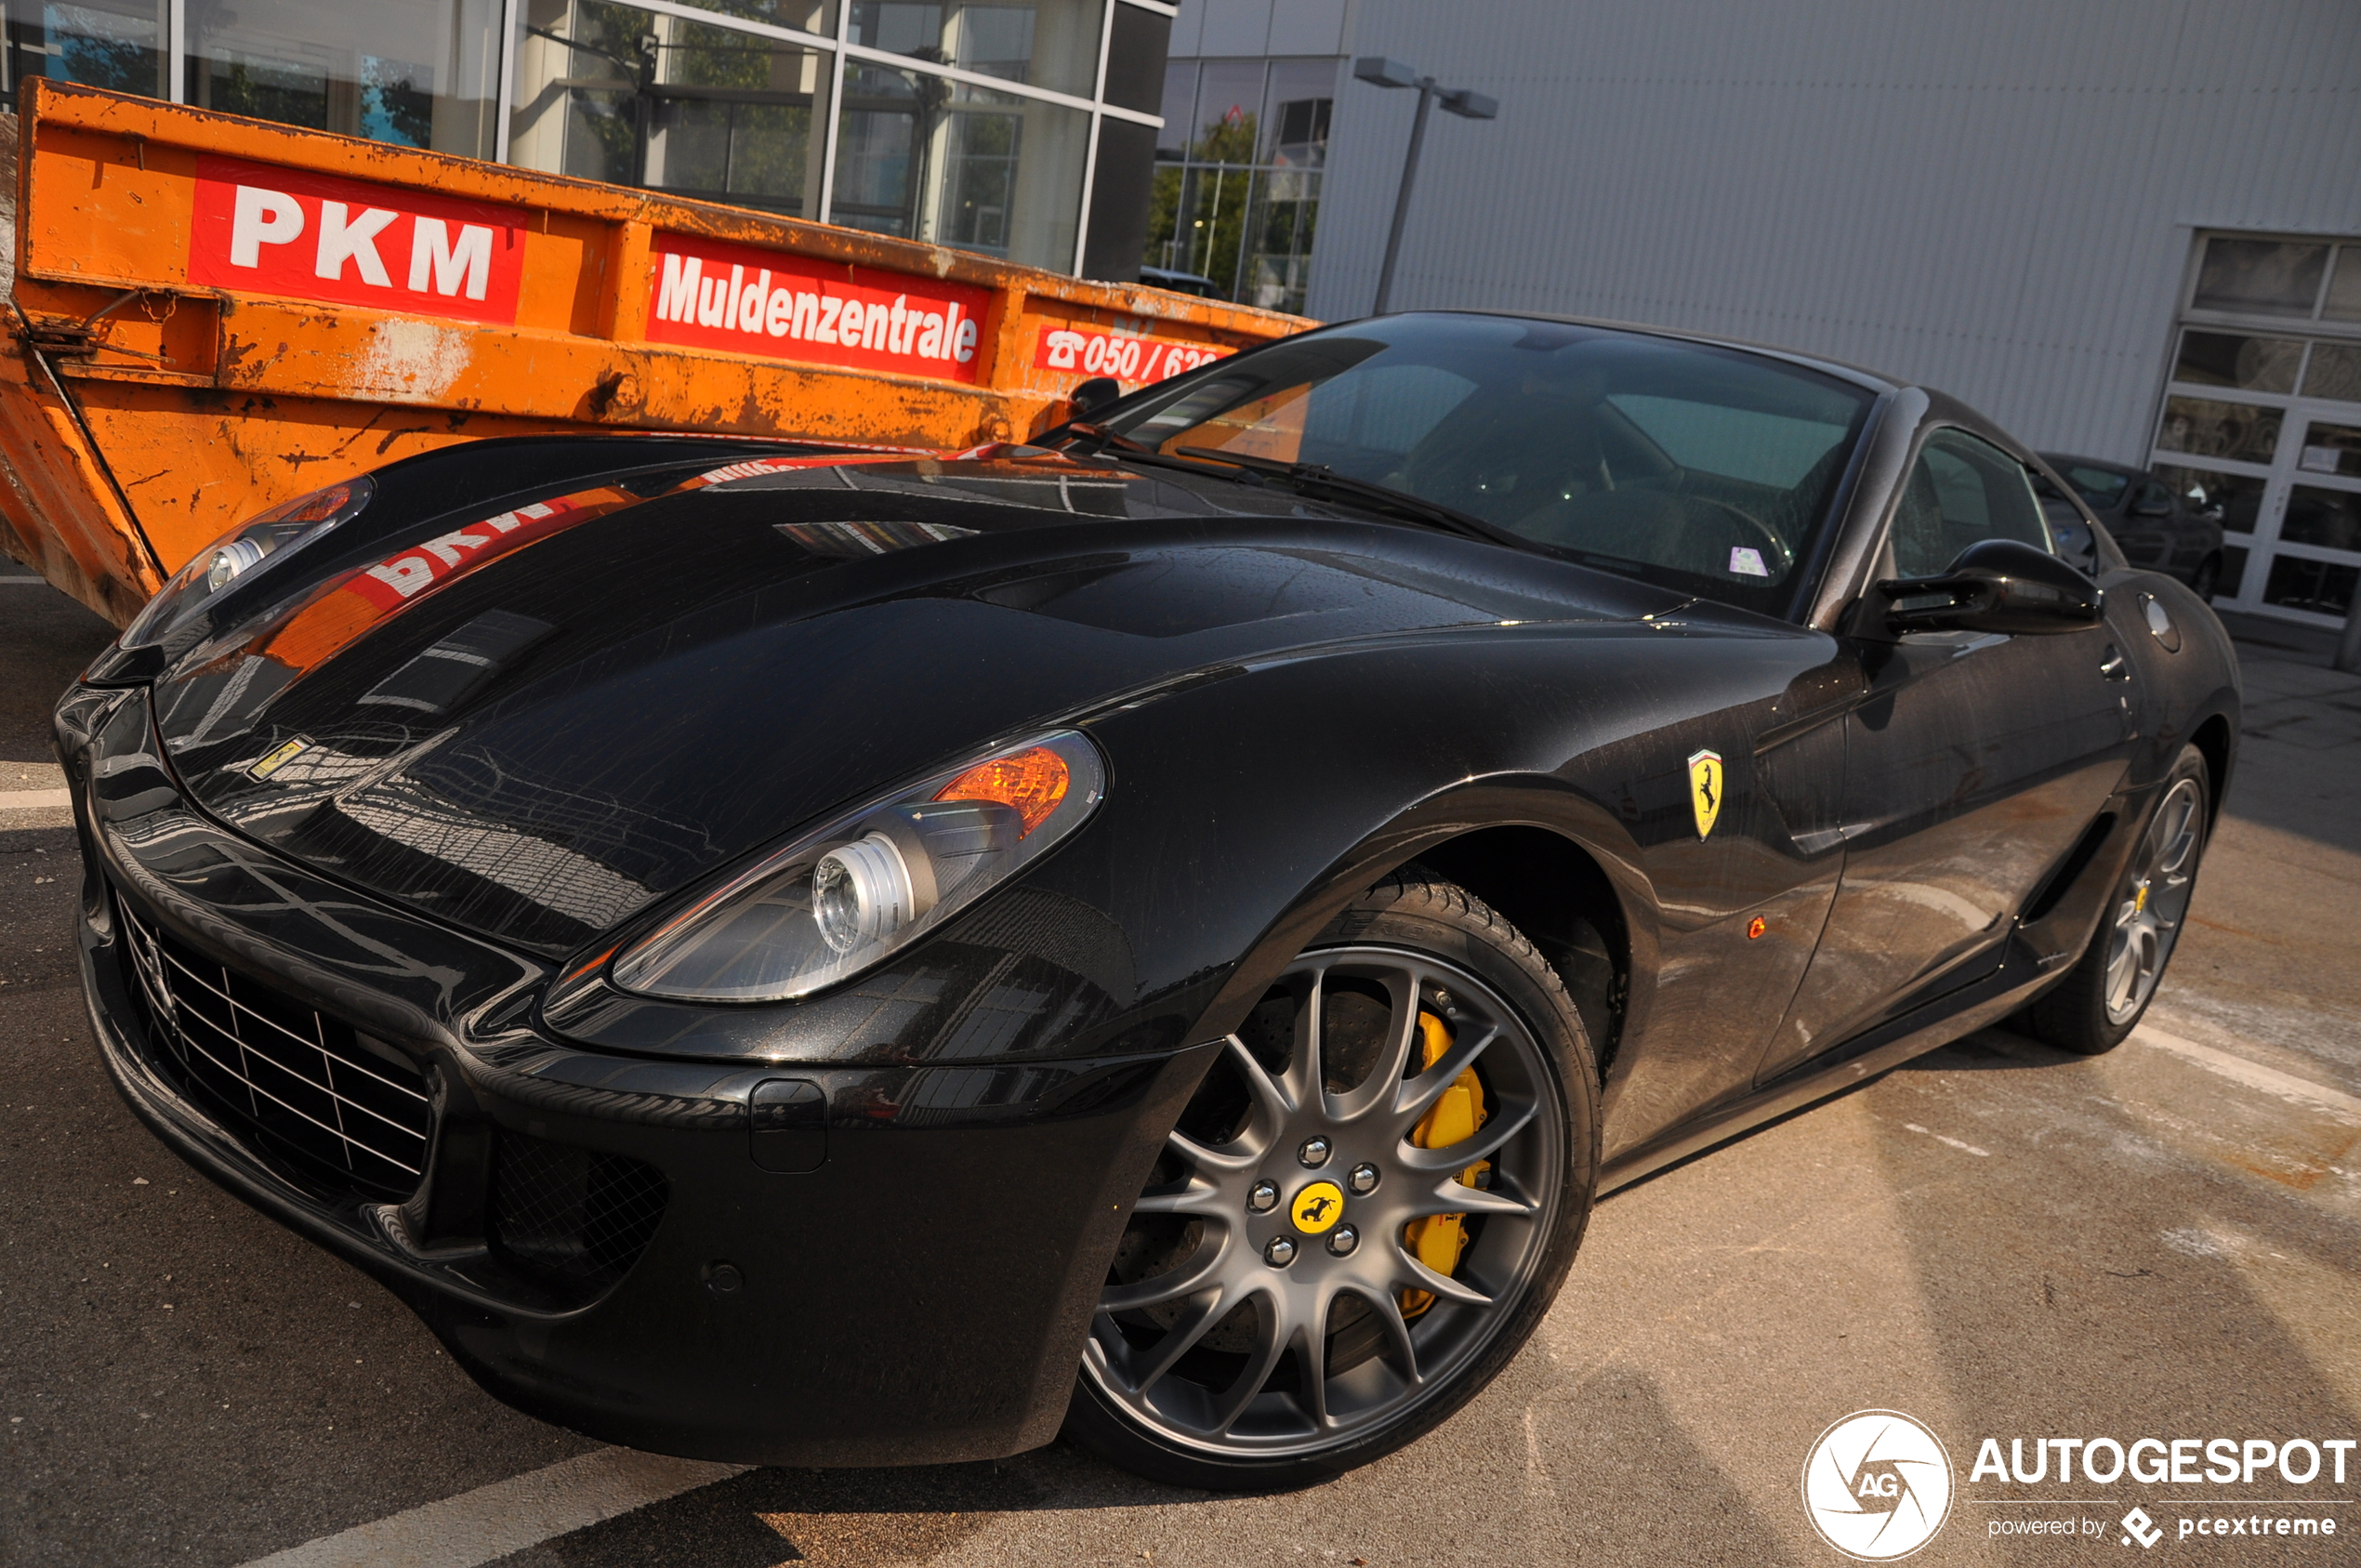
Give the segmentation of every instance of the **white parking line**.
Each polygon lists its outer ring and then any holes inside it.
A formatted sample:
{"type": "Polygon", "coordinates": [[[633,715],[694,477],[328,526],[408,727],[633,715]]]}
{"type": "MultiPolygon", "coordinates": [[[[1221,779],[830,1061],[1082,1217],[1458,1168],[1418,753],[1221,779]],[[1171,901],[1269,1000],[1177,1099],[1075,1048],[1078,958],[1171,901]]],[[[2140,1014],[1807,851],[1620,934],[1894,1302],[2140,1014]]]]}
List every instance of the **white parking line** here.
{"type": "Polygon", "coordinates": [[[2343,1119],[2361,1123],[2361,1098],[2308,1079],[2277,1071],[2232,1053],[2192,1042],[2142,1024],[2130,1036],[2134,1041],[2172,1053],[2242,1085],[2285,1099],[2302,1100],[2328,1110],[2343,1119]]]}
{"type": "Polygon", "coordinates": [[[743,1472],[751,1467],[677,1459],[620,1448],[606,1448],[257,1559],[244,1568],[469,1568],[743,1472]]]}
{"type": "Polygon", "coordinates": [[[69,788],[45,790],[0,791],[0,811],[42,810],[71,807],[72,796],[69,788]]]}

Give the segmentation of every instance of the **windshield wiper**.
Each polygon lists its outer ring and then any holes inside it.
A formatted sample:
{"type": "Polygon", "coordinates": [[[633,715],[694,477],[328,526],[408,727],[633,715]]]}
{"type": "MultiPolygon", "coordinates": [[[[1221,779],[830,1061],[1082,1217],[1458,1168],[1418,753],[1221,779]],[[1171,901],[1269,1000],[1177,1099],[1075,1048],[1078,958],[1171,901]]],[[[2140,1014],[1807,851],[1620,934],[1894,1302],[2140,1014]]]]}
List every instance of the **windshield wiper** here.
{"type": "Polygon", "coordinates": [[[1372,507],[1411,517],[1464,536],[1525,549],[1537,548],[1537,543],[1499,529],[1477,518],[1411,494],[1339,473],[1325,465],[1280,460],[1199,447],[1176,448],[1179,456],[1204,462],[1215,462],[1281,479],[1306,492],[1317,490],[1356,500],[1372,507]]]}

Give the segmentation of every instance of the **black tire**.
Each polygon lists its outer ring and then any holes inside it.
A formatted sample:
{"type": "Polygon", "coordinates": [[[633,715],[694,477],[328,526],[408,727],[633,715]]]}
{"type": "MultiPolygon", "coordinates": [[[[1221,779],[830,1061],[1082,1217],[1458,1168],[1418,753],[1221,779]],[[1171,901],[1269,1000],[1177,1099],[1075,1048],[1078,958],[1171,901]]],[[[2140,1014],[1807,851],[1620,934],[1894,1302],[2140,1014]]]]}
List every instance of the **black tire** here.
{"type": "Polygon", "coordinates": [[[2079,1054],[2093,1055],[2111,1050],[2132,1032],[2155,995],[2184,924],[2209,824],[2211,802],[2209,774],[2203,755],[2193,745],[2183,748],[2142,824],[2131,856],[2082,955],[2064,981],[2015,1016],[2019,1025],[2044,1042],[2079,1054]]]}
{"type": "MultiPolygon", "coordinates": [[[[1336,1121],[1332,1171],[1340,1183],[1395,1151],[1452,1163],[1492,1133],[1431,1152],[1400,1130],[1399,1107],[1456,1070],[1448,1057],[1409,1072],[1417,1049],[1395,1035],[1440,1006],[1451,1008],[1455,1055],[1465,1042],[1496,1126],[1514,1122],[1469,1201],[1502,1206],[1473,1216],[1450,1283],[1491,1292],[1488,1306],[1395,1289],[1406,1253],[1380,1199],[1431,1203],[1456,1177],[1430,1166],[1380,1176],[1365,1196],[1342,1199],[1344,1219],[1365,1216],[1368,1242],[1339,1261],[1306,1234],[1295,1265],[1271,1265],[1254,1228],[1285,1227],[1305,1193],[1260,1217],[1201,1206],[1194,1238],[1127,1275],[1120,1252],[1066,1419],[1065,1436],[1115,1463],[1162,1482],[1222,1491],[1301,1487],[1368,1463],[1418,1439],[1471,1400],[1516,1354],[1551,1303],[1576,1252],[1589,1214],[1599,1161],[1598,1074],[1578,1011],[1555,971],[1528,941],[1477,899],[1413,867],[1369,890],[1330,925],[1233,1039],[1224,1062],[1273,1061],[1265,1088],[1320,1071],[1314,1108],[1386,1103],[1392,1121],[1370,1109],[1336,1121]],[[1151,1327],[1110,1305],[1143,1273],[1167,1280],[1186,1275],[1220,1228],[1213,1250],[1255,1295],[1235,1296],[1222,1284],[1159,1308],[1202,1336],[1166,1356],[1162,1346],[1179,1326],[1151,1327]],[[1383,1038],[1357,1083],[1339,1074],[1354,1007],[1383,1038]],[[1239,1400],[1236,1426],[1213,1434],[1159,1414],[1156,1399],[1187,1410],[1239,1400]],[[1289,1331],[1326,1346],[1310,1401],[1299,1351],[1267,1348],[1289,1331]],[[1281,1298],[1323,1285],[1331,1293],[1312,1318],[1291,1318],[1281,1298]],[[1214,1347],[1223,1331],[1252,1340],[1233,1376],[1214,1347]],[[1330,1269],[1393,1282],[1362,1294],[1330,1269]],[[1302,1055],[1306,1014],[1324,1020],[1315,1051],[1302,1055]],[[1128,1376],[1160,1356],[1172,1370],[1145,1373],[1154,1393],[1128,1376]],[[1354,1389],[1374,1390],[1365,1406],[1338,1409],[1354,1389]],[[1378,1397],[1392,1378],[1405,1390],[1390,1405],[1378,1397]],[[1366,980],[1405,966],[1402,982],[1366,980]],[[1290,1419],[1308,1424],[1310,1435],[1288,1438],[1290,1419]],[[1456,971],[1458,992],[1430,988],[1456,971]],[[1264,1433],[1241,1435],[1252,1414],[1264,1433]],[[1491,1012],[1513,1015],[1492,1033],[1491,1012]]],[[[1252,1150],[1262,1103],[1220,1082],[1219,1065],[1182,1118],[1176,1139],[1211,1126],[1207,1151],[1252,1150]]],[[[1167,1153],[1136,1210],[1125,1241],[1181,1216],[1153,1205],[1205,1187],[1206,1171],[1167,1153]]],[[[1292,1169],[1306,1126],[1277,1113],[1253,1171],[1297,1182],[1321,1173],[1292,1169]]]]}

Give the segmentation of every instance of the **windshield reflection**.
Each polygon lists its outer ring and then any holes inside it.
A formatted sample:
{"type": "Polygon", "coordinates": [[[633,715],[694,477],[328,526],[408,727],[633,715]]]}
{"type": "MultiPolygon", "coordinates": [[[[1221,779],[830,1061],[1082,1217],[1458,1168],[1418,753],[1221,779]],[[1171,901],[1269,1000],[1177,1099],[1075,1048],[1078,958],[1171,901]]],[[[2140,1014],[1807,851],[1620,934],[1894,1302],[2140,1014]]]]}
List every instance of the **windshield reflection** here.
{"type": "Polygon", "coordinates": [[[1103,428],[1164,456],[1219,454],[1268,463],[1312,465],[1452,509],[1531,544],[1611,570],[1769,613],[1787,609],[1872,399],[1867,391],[1830,376],[1740,350],[1594,327],[1492,316],[1435,313],[1385,318],[1310,334],[1231,358],[1131,402],[1103,420],[1103,428]]]}

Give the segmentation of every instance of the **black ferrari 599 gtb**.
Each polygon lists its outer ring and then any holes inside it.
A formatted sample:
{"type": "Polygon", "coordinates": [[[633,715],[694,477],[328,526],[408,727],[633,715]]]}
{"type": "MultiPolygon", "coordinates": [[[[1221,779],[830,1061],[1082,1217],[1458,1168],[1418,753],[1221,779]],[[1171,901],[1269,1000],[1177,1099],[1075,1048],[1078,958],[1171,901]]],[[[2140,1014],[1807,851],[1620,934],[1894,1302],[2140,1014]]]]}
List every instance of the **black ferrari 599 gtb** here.
{"type": "Polygon", "coordinates": [[[87,863],[79,932],[92,1021],[122,1094],[163,1140],[219,1184],[387,1282],[500,1398],[604,1439],[679,1455],[810,1466],[975,1459],[1071,1437],[1145,1474],[1217,1488],[1293,1485],[1408,1443],[1479,1392],[1551,1305],[1599,1193],[1999,1019],[2076,1052],[2108,1049],[2139,1020],[2170,955],[2239,733],[2236,665],[2214,615],[2180,582],[2130,568],[2089,513],[2096,580],[2059,558],[2036,483],[2072,494],[2026,448],[1944,395],[1827,362],[1664,333],[1490,313],[1418,313],[1321,329],[1219,361],[1020,444],[943,455],[665,435],[486,441],[402,462],[278,507],[200,555],[61,701],[55,721],[87,863]]]}

